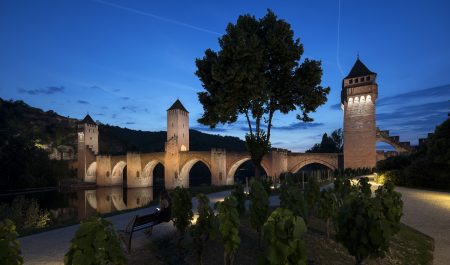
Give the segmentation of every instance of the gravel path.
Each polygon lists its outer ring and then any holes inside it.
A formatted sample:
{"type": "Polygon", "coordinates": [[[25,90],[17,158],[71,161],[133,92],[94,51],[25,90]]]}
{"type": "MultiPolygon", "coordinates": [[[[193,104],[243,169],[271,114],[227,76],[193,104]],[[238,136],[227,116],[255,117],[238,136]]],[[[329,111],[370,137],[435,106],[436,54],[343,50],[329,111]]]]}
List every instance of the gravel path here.
{"type": "MultiPolygon", "coordinates": [[[[19,239],[25,264],[40,265],[58,265],[63,264],[64,255],[69,249],[70,242],[79,226],[79,224],[67,227],[53,230],[20,238],[19,239]]],[[[124,229],[133,216],[137,214],[140,215],[147,214],[155,211],[156,207],[155,206],[105,218],[110,221],[111,221],[116,229],[124,229]]],[[[158,225],[153,230],[152,238],[156,238],[169,232],[174,231],[174,226],[171,222],[158,225]]],[[[148,240],[141,230],[133,234],[132,248],[145,244],[148,240]]],[[[211,199],[211,204],[221,200],[231,192],[229,191],[224,191],[207,195],[211,199]]],[[[197,201],[193,198],[193,208],[196,209],[197,205],[197,201]]]]}
{"type": "Polygon", "coordinates": [[[450,265],[450,193],[397,187],[396,190],[401,192],[404,205],[404,214],[401,221],[406,224],[434,238],[435,242],[434,261],[435,265],[450,265]]]}

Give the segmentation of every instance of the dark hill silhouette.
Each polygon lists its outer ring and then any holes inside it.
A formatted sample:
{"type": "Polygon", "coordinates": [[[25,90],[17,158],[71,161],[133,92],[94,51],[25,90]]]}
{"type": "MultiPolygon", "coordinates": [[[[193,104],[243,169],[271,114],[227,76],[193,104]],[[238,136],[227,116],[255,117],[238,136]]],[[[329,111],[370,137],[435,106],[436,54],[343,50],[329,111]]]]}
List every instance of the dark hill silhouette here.
{"type": "MultiPolygon", "coordinates": [[[[0,132],[1,136],[15,135],[22,135],[36,140],[43,144],[47,144],[54,147],[61,145],[73,146],[76,151],[76,125],[79,120],[62,116],[51,110],[46,112],[38,108],[31,107],[22,101],[4,100],[0,98],[0,132]]],[[[106,124],[99,124],[99,142],[101,154],[124,154],[128,151],[145,152],[163,152],[166,139],[166,131],[153,132],[149,131],[134,130],[106,124]]],[[[215,135],[208,134],[195,130],[190,130],[190,150],[195,151],[205,151],[214,148],[222,148],[232,151],[246,151],[245,142],[236,137],[215,135]]]]}

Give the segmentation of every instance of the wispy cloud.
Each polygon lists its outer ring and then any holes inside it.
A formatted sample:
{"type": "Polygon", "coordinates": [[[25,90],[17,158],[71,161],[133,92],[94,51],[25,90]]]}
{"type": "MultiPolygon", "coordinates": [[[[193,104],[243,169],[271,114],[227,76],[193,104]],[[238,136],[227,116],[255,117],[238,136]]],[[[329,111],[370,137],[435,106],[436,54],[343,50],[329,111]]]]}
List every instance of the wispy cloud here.
{"type": "Polygon", "coordinates": [[[203,32],[216,35],[221,35],[223,34],[204,28],[200,27],[190,24],[176,20],[164,17],[147,12],[145,12],[135,9],[121,5],[106,1],[100,0],[93,0],[96,2],[123,10],[144,16],[150,17],[154,19],[166,22],[180,26],[203,32]]]}
{"type": "Polygon", "coordinates": [[[399,94],[392,96],[381,98],[377,101],[377,106],[383,106],[392,104],[397,105],[403,103],[406,101],[412,101],[412,102],[416,99],[432,98],[441,99],[443,98],[450,99],[450,84],[446,85],[413,91],[399,94]]]}
{"type": "Polygon", "coordinates": [[[77,100],[77,103],[86,105],[89,104],[91,104],[87,101],[83,100],[77,100]]]}
{"type": "Polygon", "coordinates": [[[308,123],[302,122],[297,122],[293,123],[289,124],[291,125],[283,126],[273,126],[273,129],[276,130],[283,130],[287,131],[296,130],[302,130],[310,128],[320,127],[321,126],[325,124],[321,123],[317,123],[313,122],[308,123]]]}
{"type": "Polygon", "coordinates": [[[63,93],[65,89],[63,86],[49,86],[45,88],[35,89],[24,89],[22,88],[18,89],[18,92],[21,93],[25,93],[31,95],[41,95],[39,94],[48,95],[59,93],[63,93]]]}
{"type": "Polygon", "coordinates": [[[341,110],[341,103],[336,103],[338,104],[334,104],[330,106],[330,109],[333,110],[341,110]]]}
{"type": "Polygon", "coordinates": [[[194,126],[190,126],[190,129],[196,130],[198,131],[214,133],[215,132],[219,133],[223,133],[229,131],[229,129],[221,127],[217,127],[213,129],[210,128],[206,126],[200,125],[196,125],[194,126]]]}

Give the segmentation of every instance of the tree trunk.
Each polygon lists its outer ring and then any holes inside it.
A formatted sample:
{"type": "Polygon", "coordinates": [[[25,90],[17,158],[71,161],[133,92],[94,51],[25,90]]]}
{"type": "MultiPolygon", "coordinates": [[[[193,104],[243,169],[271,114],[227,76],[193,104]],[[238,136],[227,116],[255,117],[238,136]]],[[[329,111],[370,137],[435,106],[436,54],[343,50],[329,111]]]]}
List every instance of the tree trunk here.
{"type": "Polygon", "coordinates": [[[254,163],[255,173],[255,179],[260,180],[261,175],[260,164],[258,164],[254,163]]]}
{"type": "Polygon", "coordinates": [[[328,217],[326,220],[326,229],[327,239],[330,239],[330,232],[329,229],[330,231],[329,226],[330,220],[328,217]]]}

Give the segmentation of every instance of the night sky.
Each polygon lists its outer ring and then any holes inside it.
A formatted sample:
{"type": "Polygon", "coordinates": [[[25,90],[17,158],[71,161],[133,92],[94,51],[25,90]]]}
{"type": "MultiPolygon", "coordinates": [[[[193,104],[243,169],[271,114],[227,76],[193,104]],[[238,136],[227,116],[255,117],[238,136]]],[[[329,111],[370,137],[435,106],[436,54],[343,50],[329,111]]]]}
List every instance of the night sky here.
{"type": "Polygon", "coordinates": [[[203,112],[196,93],[203,89],[195,74],[195,59],[202,57],[207,48],[218,49],[218,39],[224,32],[227,24],[235,21],[240,14],[250,13],[259,18],[263,16],[269,8],[292,25],[295,34],[304,45],[305,52],[303,57],[321,60],[324,68],[323,85],[332,87],[328,102],[312,115],[314,122],[306,124],[295,119],[295,113],[275,116],[271,145],[301,152],[319,141],[322,134],[343,127],[343,114],[339,107],[342,78],[349,72],[358,54],[371,71],[378,73],[379,97],[377,104],[377,126],[391,131],[391,135],[400,135],[402,141],[410,140],[415,143],[448,117],[450,102],[450,1],[221,1],[99,1],[91,0],[69,1],[0,1],[0,98],[22,100],[34,107],[55,111],[62,115],[82,119],[88,112],[96,121],[135,129],[157,131],[166,129],[166,110],[178,97],[190,112],[191,127],[210,133],[243,137],[247,129],[242,120],[230,126],[221,126],[211,131],[195,122],[203,112]]]}

